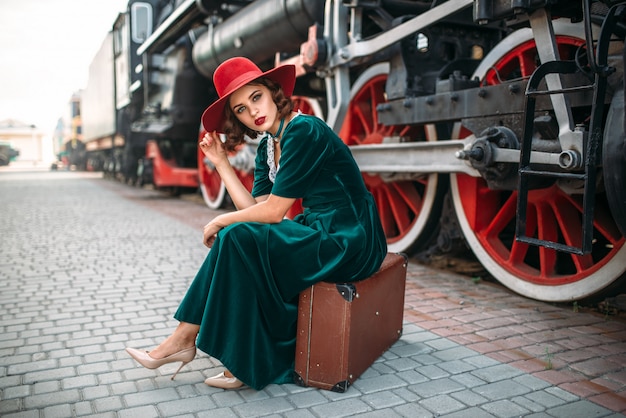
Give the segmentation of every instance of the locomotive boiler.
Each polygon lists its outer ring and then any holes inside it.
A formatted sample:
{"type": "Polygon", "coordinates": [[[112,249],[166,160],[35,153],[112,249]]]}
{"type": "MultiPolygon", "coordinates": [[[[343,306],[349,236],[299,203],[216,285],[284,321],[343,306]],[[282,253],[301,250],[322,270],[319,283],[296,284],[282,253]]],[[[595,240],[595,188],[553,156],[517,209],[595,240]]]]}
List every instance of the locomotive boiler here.
{"type": "MultiPolygon", "coordinates": [[[[462,239],[492,276],[512,290],[533,299],[562,302],[582,299],[622,283],[626,270],[626,165],[624,87],[624,47],[626,4],[617,1],[573,0],[260,0],[244,1],[189,0],[173,2],[129,1],[128,34],[138,34],[133,20],[144,19],[142,36],[118,36],[119,41],[131,39],[127,58],[111,53],[116,83],[121,79],[127,88],[116,87],[115,134],[105,141],[124,143],[114,150],[122,156],[133,150],[122,175],[169,187],[199,187],[209,207],[219,207],[225,198],[220,178],[197,151],[200,112],[216,97],[211,82],[212,71],[226,58],[243,54],[264,69],[286,63],[296,64],[298,77],[293,99],[301,111],[322,117],[349,146],[378,205],[391,252],[413,252],[438,242],[444,247],[448,241],[462,239]]],[[[254,139],[231,158],[245,184],[251,185],[254,139]]]]}

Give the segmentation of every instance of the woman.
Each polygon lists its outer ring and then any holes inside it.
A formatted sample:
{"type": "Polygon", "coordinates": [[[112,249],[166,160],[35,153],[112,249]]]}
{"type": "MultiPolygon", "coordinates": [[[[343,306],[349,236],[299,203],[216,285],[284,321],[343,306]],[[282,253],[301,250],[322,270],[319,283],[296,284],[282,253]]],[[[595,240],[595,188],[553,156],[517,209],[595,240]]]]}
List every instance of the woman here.
{"type": "Polygon", "coordinates": [[[182,361],[181,368],[195,357],[196,347],[220,360],[227,370],[205,381],[207,385],[224,388],[237,388],[245,384],[258,390],[269,384],[293,382],[298,296],[301,291],[320,281],[342,282],[363,280],[378,270],[386,254],[386,241],[372,196],[366,189],[358,168],[348,148],[324,122],[316,117],[293,112],[290,98],[295,84],[295,66],[283,66],[264,72],[246,58],[237,57],[225,61],[215,70],[213,81],[220,98],[205,110],[201,120],[207,133],[200,142],[200,148],[219,173],[238,210],[217,216],[204,227],[204,244],[211,248],[174,317],[181,322],[172,335],[150,352],[127,348],[128,353],[145,367],[154,368],[167,363],[182,361]],[[240,182],[227,157],[227,152],[244,141],[244,134],[254,137],[261,132],[268,133],[260,142],[257,152],[253,189],[251,193],[240,182]],[[302,198],[304,211],[293,220],[283,219],[296,198],[302,198]],[[226,143],[221,142],[217,130],[226,133],[226,143]]]}

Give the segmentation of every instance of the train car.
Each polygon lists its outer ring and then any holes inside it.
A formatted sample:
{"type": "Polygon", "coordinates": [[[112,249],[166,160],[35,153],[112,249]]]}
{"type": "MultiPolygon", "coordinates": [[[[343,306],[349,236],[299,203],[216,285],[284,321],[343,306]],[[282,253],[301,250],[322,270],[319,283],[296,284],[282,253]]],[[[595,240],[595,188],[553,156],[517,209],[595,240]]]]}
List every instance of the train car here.
{"type": "Polygon", "coordinates": [[[198,120],[208,101],[208,80],[195,70],[191,62],[191,37],[184,37],[171,46],[172,53],[168,55],[139,55],[137,50],[163,21],[173,13],[176,4],[154,0],[130,0],[126,10],[119,14],[90,65],[87,85],[82,93],[81,106],[86,153],[89,166],[104,171],[105,175],[132,184],[152,184],[155,188],[177,194],[184,191],[195,191],[198,187],[196,156],[198,120]]]}
{"type": "MultiPolygon", "coordinates": [[[[219,207],[226,197],[218,175],[196,150],[201,109],[216,97],[210,80],[214,69],[226,58],[245,55],[264,69],[286,63],[296,64],[299,73],[294,98],[302,111],[320,116],[348,143],[376,200],[391,252],[413,252],[433,245],[450,248],[451,242],[462,240],[492,276],[517,293],[539,300],[561,302],[583,299],[623,284],[626,270],[626,159],[624,125],[624,46],[626,6],[612,0],[253,0],[247,1],[188,0],[169,2],[151,33],[135,50],[142,63],[134,68],[142,77],[130,92],[140,105],[127,114],[131,133],[156,142],[160,153],[148,154],[156,171],[157,164],[195,154],[198,183],[209,206],[219,207]],[[163,158],[166,148],[174,158],[163,158]]],[[[250,182],[255,147],[253,139],[231,158],[244,182],[250,182]]],[[[129,2],[129,9],[142,2],[129,2]]]]}
{"type": "Polygon", "coordinates": [[[108,174],[115,173],[115,166],[113,162],[116,148],[122,145],[121,141],[115,142],[117,135],[116,128],[113,59],[113,33],[108,33],[90,65],[87,85],[80,93],[80,102],[82,130],[86,151],[86,164],[92,167],[97,171],[104,171],[108,174]]]}

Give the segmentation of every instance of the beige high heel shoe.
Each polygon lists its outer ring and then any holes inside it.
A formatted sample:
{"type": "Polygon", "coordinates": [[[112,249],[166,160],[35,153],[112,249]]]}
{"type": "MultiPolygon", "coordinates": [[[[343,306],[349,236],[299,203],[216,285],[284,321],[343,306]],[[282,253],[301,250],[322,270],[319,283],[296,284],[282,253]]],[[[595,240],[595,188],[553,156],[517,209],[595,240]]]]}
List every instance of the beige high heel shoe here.
{"type": "Polygon", "coordinates": [[[243,386],[243,382],[239,380],[235,377],[227,377],[224,371],[216,376],[210,377],[205,380],[205,384],[209,386],[225,389],[235,389],[239,388],[243,386]]]}
{"type": "Polygon", "coordinates": [[[196,346],[188,348],[160,359],[155,359],[151,357],[147,351],[138,350],[133,348],[126,348],[127,353],[143,366],[149,369],[155,369],[165,364],[181,361],[181,365],[171,378],[172,381],[183,366],[184,366],[195,358],[196,352],[196,346]]]}

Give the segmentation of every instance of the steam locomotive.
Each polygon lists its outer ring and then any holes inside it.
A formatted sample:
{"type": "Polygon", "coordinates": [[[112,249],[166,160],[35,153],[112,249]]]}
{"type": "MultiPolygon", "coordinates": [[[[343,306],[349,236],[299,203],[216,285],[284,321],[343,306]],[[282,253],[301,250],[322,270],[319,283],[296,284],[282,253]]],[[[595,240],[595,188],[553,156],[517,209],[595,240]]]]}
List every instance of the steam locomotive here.
{"type": "MultiPolygon", "coordinates": [[[[376,200],[391,252],[413,252],[437,241],[442,248],[461,237],[492,276],[517,293],[539,300],[562,302],[582,299],[623,283],[626,270],[626,154],[624,90],[624,37],[626,33],[626,3],[602,0],[130,0],[126,11],[119,15],[93,62],[81,105],[84,143],[91,165],[131,183],[150,183],[171,190],[200,189],[209,207],[219,207],[225,201],[224,187],[218,175],[197,150],[202,110],[216,97],[210,77],[220,62],[233,56],[247,56],[264,69],[287,63],[296,64],[298,77],[294,97],[300,111],[322,117],[349,145],[376,200]]],[[[230,158],[245,184],[251,185],[256,140],[252,139],[230,158]]]]}

